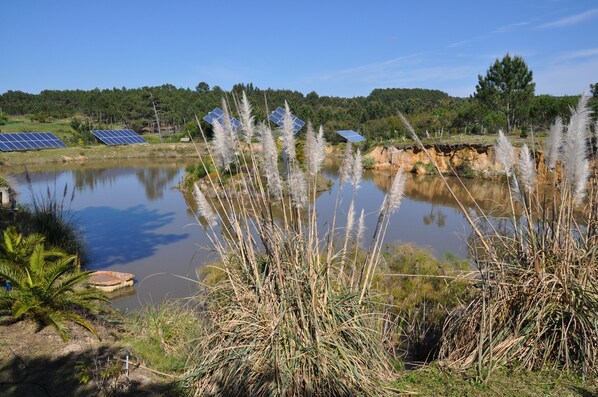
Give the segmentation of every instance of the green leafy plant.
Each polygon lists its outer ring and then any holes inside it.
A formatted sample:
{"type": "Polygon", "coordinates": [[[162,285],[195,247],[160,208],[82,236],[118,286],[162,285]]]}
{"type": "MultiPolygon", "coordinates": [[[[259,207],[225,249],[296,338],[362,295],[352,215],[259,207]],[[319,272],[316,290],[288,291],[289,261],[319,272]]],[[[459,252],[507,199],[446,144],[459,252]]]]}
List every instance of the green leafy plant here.
{"type": "Polygon", "coordinates": [[[104,359],[96,356],[91,363],[80,361],[75,366],[75,370],[81,384],[94,384],[98,392],[106,395],[110,395],[125,392],[129,389],[131,382],[127,375],[126,371],[125,364],[116,357],[108,357],[104,359]]]}
{"type": "Polygon", "coordinates": [[[364,158],[363,156],[362,162],[364,169],[373,169],[374,167],[377,163],[375,159],[371,157],[367,156],[365,156],[364,158]]]}
{"type": "Polygon", "coordinates": [[[0,310],[18,320],[28,318],[34,320],[41,327],[51,325],[65,341],[69,338],[68,322],[73,322],[83,327],[96,336],[98,336],[87,316],[98,312],[100,302],[106,300],[99,290],[85,288],[85,282],[89,276],[89,272],[80,271],[76,256],[69,255],[57,249],[47,250],[44,245],[44,238],[39,235],[22,236],[14,227],[9,227],[3,234],[3,241],[0,247],[0,277],[12,285],[12,291],[2,290],[0,294],[0,310]]]}

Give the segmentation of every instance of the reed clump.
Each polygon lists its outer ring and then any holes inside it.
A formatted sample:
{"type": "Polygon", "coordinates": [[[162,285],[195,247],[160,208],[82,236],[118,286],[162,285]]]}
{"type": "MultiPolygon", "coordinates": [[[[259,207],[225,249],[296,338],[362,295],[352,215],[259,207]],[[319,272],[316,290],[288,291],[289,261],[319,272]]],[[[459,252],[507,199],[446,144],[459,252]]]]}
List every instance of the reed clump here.
{"type": "Polygon", "coordinates": [[[557,118],[545,142],[544,159],[549,170],[560,169],[541,181],[537,179],[535,155],[525,145],[517,152],[501,132],[495,153],[503,168],[510,188],[510,201],[507,205],[508,219],[493,219],[478,208],[468,209],[460,205],[473,230],[473,237],[470,241],[477,276],[473,284],[477,290],[472,301],[449,314],[443,333],[441,355],[449,364],[465,367],[477,366],[481,374],[489,374],[496,363],[514,363],[529,369],[557,368],[581,372],[585,374],[598,374],[598,269],[596,261],[598,242],[598,206],[594,172],[590,172],[589,155],[591,113],[588,108],[588,96],[582,95],[566,126],[557,118]]]}
{"type": "MultiPolygon", "coordinates": [[[[196,363],[187,375],[187,383],[197,395],[308,396],[384,395],[390,368],[382,339],[383,316],[376,310],[369,293],[390,215],[399,206],[404,186],[404,176],[400,172],[378,215],[378,225],[366,255],[358,255],[356,247],[362,245],[364,226],[363,218],[351,203],[344,229],[336,229],[336,215],[325,232],[317,225],[316,182],[323,162],[325,144],[322,128],[317,131],[308,125],[302,163],[298,162],[290,112],[287,105],[283,128],[275,132],[266,124],[255,125],[248,100],[244,95],[237,106],[242,126],[235,132],[228,120],[228,106],[223,101],[224,123],[214,126],[214,138],[209,146],[209,161],[200,155],[200,162],[219,165],[216,175],[208,173],[204,182],[214,187],[221,182],[222,174],[232,167],[245,170],[240,180],[246,185],[244,196],[223,194],[208,198],[197,183],[194,188],[198,219],[208,232],[221,263],[221,279],[206,290],[207,335],[197,342],[197,353],[189,359],[196,363]],[[276,132],[280,135],[281,151],[277,151],[276,132]]],[[[342,168],[341,185],[351,182],[353,190],[359,189],[362,167],[359,152],[354,155],[349,145],[342,168]]]]}

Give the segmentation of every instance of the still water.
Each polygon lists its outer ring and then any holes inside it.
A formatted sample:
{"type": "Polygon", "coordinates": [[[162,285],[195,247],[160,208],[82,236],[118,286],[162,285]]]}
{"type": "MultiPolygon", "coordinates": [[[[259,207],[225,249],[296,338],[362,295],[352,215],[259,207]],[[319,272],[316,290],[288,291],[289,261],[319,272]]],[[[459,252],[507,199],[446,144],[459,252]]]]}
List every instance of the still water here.
{"type": "MultiPolygon", "coordinates": [[[[196,289],[196,271],[217,258],[204,231],[196,222],[181,192],[174,187],[183,179],[187,162],[160,162],[155,160],[129,161],[59,165],[47,165],[40,169],[29,169],[31,190],[27,185],[24,173],[15,173],[21,192],[19,201],[23,203],[32,202],[31,194],[45,195],[47,190],[62,192],[65,186],[75,189],[75,197],[70,206],[73,215],[81,228],[90,253],[89,269],[131,272],[136,275],[136,285],[114,300],[114,306],[124,310],[136,309],[146,304],[158,303],[167,298],[177,298],[191,296],[196,289]]],[[[438,257],[448,252],[461,257],[467,257],[466,239],[470,232],[464,218],[439,178],[410,175],[405,197],[398,212],[392,217],[386,238],[388,244],[412,243],[428,249],[438,257]]],[[[364,241],[369,241],[374,230],[378,210],[392,181],[392,175],[384,172],[366,172],[356,196],[357,213],[365,209],[367,230],[364,241]]],[[[323,227],[331,221],[338,187],[337,165],[334,160],[328,160],[323,174],[334,182],[334,187],[318,196],[318,223],[323,227]]],[[[467,187],[486,210],[504,201],[505,188],[501,184],[485,181],[466,181],[467,187]]],[[[352,189],[347,185],[342,192],[341,214],[346,214],[352,189]]],[[[455,179],[453,188],[467,206],[474,204],[455,179]]],[[[339,228],[343,226],[344,219],[337,222],[339,228]]]]}

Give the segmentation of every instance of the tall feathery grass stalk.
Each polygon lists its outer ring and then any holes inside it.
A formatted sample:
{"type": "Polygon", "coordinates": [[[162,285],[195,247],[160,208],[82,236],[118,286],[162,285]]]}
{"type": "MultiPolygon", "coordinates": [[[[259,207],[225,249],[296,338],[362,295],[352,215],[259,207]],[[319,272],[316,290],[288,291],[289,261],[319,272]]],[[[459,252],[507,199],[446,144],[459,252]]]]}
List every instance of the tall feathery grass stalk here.
{"type": "MultiPolygon", "coordinates": [[[[321,170],[325,145],[322,128],[316,134],[311,126],[307,127],[306,163],[301,165],[295,155],[295,145],[290,122],[291,116],[287,104],[284,124],[281,131],[282,153],[277,152],[272,129],[265,125],[254,127],[244,95],[240,109],[243,131],[255,130],[256,148],[242,147],[237,139],[233,161],[235,168],[246,171],[237,175],[244,187],[244,194],[236,194],[220,175],[231,165],[220,161],[220,170],[215,174],[208,174],[202,186],[211,186],[217,193],[206,198],[198,184],[194,189],[199,216],[208,220],[206,229],[220,258],[224,277],[207,291],[208,336],[197,341],[196,366],[188,373],[187,382],[197,395],[310,396],[385,395],[384,383],[390,371],[382,341],[382,315],[376,312],[368,293],[372,273],[378,262],[383,232],[379,232],[370,249],[367,262],[360,264],[357,256],[347,255],[348,250],[363,236],[364,215],[362,210],[357,234],[346,231],[344,241],[329,245],[328,238],[333,239],[338,235],[332,228],[324,238],[318,237],[315,179],[321,170]],[[366,274],[357,287],[351,288],[351,279],[359,272],[366,274]],[[285,162],[283,172],[278,171],[281,160],[285,162]],[[248,150],[256,154],[249,156],[242,154],[248,150]]],[[[398,187],[383,207],[380,224],[384,225],[402,194],[398,187]]],[[[351,175],[354,187],[358,186],[361,170],[347,165],[346,181],[351,175]]],[[[209,153],[216,154],[220,140],[205,142],[209,153]]],[[[228,126],[222,125],[225,134],[235,133],[228,126]]],[[[353,165],[353,155],[349,149],[348,156],[353,165]]]]}
{"type": "Polygon", "coordinates": [[[525,368],[536,369],[552,367],[598,375],[598,271],[596,256],[598,244],[598,206],[596,185],[589,183],[590,170],[588,156],[590,114],[587,96],[582,95],[576,108],[572,110],[565,133],[561,119],[556,120],[545,142],[544,160],[548,171],[545,178],[536,178],[536,162],[525,145],[518,154],[501,133],[496,150],[497,160],[501,163],[510,186],[511,216],[504,220],[490,220],[486,214],[480,213],[478,221],[468,216],[475,233],[471,243],[474,263],[480,273],[476,283],[478,294],[472,301],[450,314],[445,326],[440,355],[450,364],[490,369],[494,363],[516,362],[525,368]],[[497,227],[498,223],[506,224],[501,228],[497,227]]]}

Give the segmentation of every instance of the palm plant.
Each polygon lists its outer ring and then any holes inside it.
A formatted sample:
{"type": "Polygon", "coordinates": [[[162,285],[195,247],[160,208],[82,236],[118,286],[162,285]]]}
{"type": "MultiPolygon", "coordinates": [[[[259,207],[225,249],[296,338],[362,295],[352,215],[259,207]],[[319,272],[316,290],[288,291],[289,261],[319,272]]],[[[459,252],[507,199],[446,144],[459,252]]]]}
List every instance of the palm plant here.
{"type": "MultiPolygon", "coordinates": [[[[392,190],[379,212],[378,226],[366,256],[356,254],[363,235],[363,213],[355,232],[354,210],[349,211],[345,230],[336,230],[336,215],[326,235],[322,236],[317,224],[316,186],[324,155],[325,144],[321,128],[318,133],[308,124],[304,165],[297,160],[291,115],[287,105],[283,126],[279,132],[282,150],[278,154],[274,131],[267,125],[255,125],[248,100],[244,94],[239,107],[242,124],[237,137],[225,115],[223,125],[217,124],[214,129],[214,139],[211,145],[206,141],[207,155],[200,155],[201,164],[216,164],[220,167],[216,175],[208,173],[202,187],[196,184],[194,189],[198,218],[202,220],[222,263],[223,279],[207,291],[207,310],[209,329],[205,338],[198,342],[197,351],[191,359],[196,364],[187,376],[197,395],[312,396],[343,396],[384,394],[383,381],[390,372],[382,341],[382,315],[375,310],[369,293],[374,271],[380,260],[380,252],[390,214],[397,209],[401,199],[404,179],[400,173],[392,190]],[[239,176],[244,194],[235,194],[220,176],[233,166],[246,172],[239,176]],[[206,198],[203,188],[220,193],[206,198]],[[261,145],[251,145],[252,138],[260,140],[261,145]]],[[[352,155],[349,147],[344,161],[341,186],[351,179],[353,189],[358,189],[361,176],[361,157],[352,155]]],[[[222,104],[227,115],[227,103],[222,104]]]]}
{"type": "Polygon", "coordinates": [[[37,322],[40,327],[51,325],[65,341],[69,338],[68,322],[73,322],[83,327],[96,336],[98,336],[86,315],[98,312],[98,302],[105,300],[103,294],[97,290],[84,288],[83,285],[89,276],[89,272],[80,271],[76,256],[69,255],[57,249],[45,249],[44,238],[38,234],[25,237],[10,226],[4,233],[4,239],[0,247],[0,277],[11,283],[12,291],[0,291],[0,313],[9,314],[17,320],[29,318],[37,322]]]}

